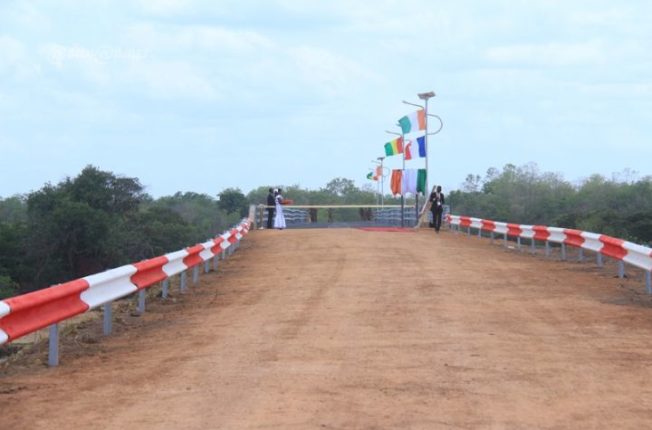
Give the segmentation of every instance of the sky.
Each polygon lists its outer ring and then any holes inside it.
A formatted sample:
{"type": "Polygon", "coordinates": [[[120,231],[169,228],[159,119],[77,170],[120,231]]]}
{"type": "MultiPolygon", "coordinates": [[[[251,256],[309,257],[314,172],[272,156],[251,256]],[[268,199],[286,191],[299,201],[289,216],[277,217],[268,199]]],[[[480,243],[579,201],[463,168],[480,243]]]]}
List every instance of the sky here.
{"type": "MultiPolygon", "coordinates": [[[[652,1],[482,0],[471,1],[405,0],[398,1],[210,0],[61,0],[41,1],[1,0],[0,5],[0,197],[29,192],[76,175],[88,164],[139,180],[155,198],[184,190],[215,195],[227,187],[238,187],[245,193],[260,186],[298,185],[316,190],[337,176],[352,179],[360,186],[373,183],[365,178],[387,142],[398,118],[415,110],[401,101],[418,102],[417,93],[434,91],[437,96],[429,101],[429,111],[443,118],[443,129],[429,140],[429,184],[441,184],[445,190],[459,188],[468,173],[484,175],[489,167],[535,162],[542,171],[559,173],[572,182],[596,173],[608,176],[628,168],[643,176],[651,174],[652,144],[652,1]]],[[[400,157],[389,157],[385,166],[400,169],[400,157]]],[[[424,167],[423,159],[409,162],[407,168],[424,167]]]]}

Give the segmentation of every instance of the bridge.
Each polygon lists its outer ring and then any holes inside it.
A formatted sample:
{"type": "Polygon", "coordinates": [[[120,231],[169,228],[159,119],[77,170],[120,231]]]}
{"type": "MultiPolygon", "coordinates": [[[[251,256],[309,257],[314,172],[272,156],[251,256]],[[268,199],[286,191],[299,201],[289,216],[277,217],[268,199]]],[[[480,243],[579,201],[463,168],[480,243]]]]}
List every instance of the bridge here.
{"type": "Polygon", "coordinates": [[[444,429],[449,428],[647,428],[652,420],[652,392],[647,381],[652,378],[652,303],[643,286],[646,272],[632,267],[621,279],[617,260],[606,259],[601,268],[587,258],[580,259],[580,248],[528,247],[515,240],[503,241],[471,230],[475,221],[457,219],[460,229],[446,230],[437,235],[430,229],[374,231],[351,228],[252,231],[242,239],[239,249],[212,271],[187,286],[183,295],[173,283],[166,299],[150,297],[146,311],[137,318],[128,313],[116,314],[115,335],[101,338],[101,324],[90,324],[62,345],[63,361],[56,368],[30,365],[8,367],[0,378],[0,429],[92,428],[105,429],[376,428],[444,429]]]}

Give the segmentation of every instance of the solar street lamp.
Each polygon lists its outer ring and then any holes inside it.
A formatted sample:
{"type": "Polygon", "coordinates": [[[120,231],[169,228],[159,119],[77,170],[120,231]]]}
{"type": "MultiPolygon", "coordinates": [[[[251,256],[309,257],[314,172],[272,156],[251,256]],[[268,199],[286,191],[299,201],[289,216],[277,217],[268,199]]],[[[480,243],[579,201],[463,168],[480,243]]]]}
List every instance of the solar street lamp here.
{"type": "Polygon", "coordinates": [[[385,158],[386,157],[382,156],[376,159],[380,161],[381,173],[381,207],[385,206],[384,205],[384,171],[383,162],[385,158]]]}
{"type": "MultiPolygon", "coordinates": [[[[405,203],[403,190],[401,190],[401,227],[404,227],[404,201],[405,203]]],[[[402,158],[402,173],[404,176],[405,168],[405,142],[403,141],[402,144],[403,145],[402,158]]],[[[389,134],[401,136],[402,140],[403,140],[404,135],[402,133],[394,132],[388,130],[384,131],[389,134]]],[[[400,127],[399,123],[396,125],[400,127]]]]}
{"type": "MultiPolygon", "coordinates": [[[[418,105],[404,100],[402,102],[405,104],[417,107],[425,110],[425,142],[426,156],[425,162],[426,176],[425,193],[429,193],[430,190],[429,185],[429,181],[430,177],[428,167],[429,150],[428,147],[428,117],[433,115],[428,115],[428,99],[435,97],[434,91],[417,93],[418,98],[425,101],[425,106],[418,105]]],[[[441,118],[437,117],[439,120],[441,125],[436,134],[440,131],[443,126],[443,121],[442,123],[441,118]]]]}

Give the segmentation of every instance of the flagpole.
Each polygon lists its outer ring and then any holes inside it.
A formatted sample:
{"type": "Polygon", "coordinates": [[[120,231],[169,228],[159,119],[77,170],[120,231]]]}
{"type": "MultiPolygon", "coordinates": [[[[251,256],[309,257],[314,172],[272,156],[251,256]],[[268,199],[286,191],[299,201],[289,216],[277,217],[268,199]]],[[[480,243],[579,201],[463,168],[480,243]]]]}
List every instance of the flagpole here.
{"type": "MultiPolygon", "coordinates": [[[[428,160],[429,156],[428,141],[428,100],[435,96],[435,92],[431,91],[426,93],[419,93],[417,94],[419,98],[425,101],[425,106],[421,106],[417,104],[411,103],[404,100],[403,101],[404,104],[415,106],[424,109],[424,123],[425,128],[424,145],[426,151],[425,162],[425,167],[426,175],[424,195],[427,198],[429,191],[429,182],[430,176],[428,168],[428,160]]],[[[442,127],[440,127],[434,134],[438,133],[442,127]]],[[[441,123],[441,118],[437,117],[440,121],[441,123]]],[[[418,202],[417,204],[417,212],[418,210],[418,202]]]]}
{"type": "MultiPolygon", "coordinates": [[[[381,157],[377,157],[377,159],[377,160],[373,160],[372,159],[372,163],[375,163],[380,165],[380,179],[378,179],[378,175],[374,176],[377,183],[377,197],[376,201],[379,206],[382,200],[381,187],[383,172],[382,167],[382,163],[381,157]],[[381,160],[380,162],[376,161],[381,160]]],[[[376,166],[375,172],[378,173],[378,169],[376,166]]]]}
{"type": "MultiPolygon", "coordinates": [[[[405,178],[405,155],[406,147],[403,132],[401,127],[401,133],[391,132],[393,131],[386,130],[386,133],[400,136],[403,147],[402,156],[402,173],[401,184],[402,182],[401,189],[401,227],[404,227],[404,192],[403,181],[405,178]]],[[[400,123],[396,125],[400,127],[400,123]]]]}
{"type": "Polygon", "coordinates": [[[385,157],[380,156],[382,157],[377,157],[378,160],[380,160],[381,174],[381,207],[385,206],[384,205],[384,173],[383,162],[385,158],[385,157]]]}
{"type": "Polygon", "coordinates": [[[425,137],[424,142],[426,153],[425,161],[426,177],[426,182],[425,186],[424,195],[430,191],[429,184],[430,175],[428,168],[428,161],[430,152],[428,148],[428,103],[429,99],[435,96],[435,92],[431,91],[430,92],[422,93],[417,94],[420,99],[425,101],[425,137]]]}
{"type": "Polygon", "coordinates": [[[406,148],[405,144],[404,135],[401,130],[401,140],[403,145],[402,162],[402,170],[401,193],[401,227],[404,228],[404,204],[405,200],[404,193],[405,188],[403,182],[405,179],[405,154],[406,148]]]}

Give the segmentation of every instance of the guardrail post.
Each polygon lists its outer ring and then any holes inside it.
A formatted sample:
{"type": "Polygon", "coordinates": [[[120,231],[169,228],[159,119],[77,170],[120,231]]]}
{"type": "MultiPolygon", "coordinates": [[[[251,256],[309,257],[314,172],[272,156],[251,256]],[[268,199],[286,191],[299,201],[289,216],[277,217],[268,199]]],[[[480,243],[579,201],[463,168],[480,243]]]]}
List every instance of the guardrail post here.
{"type": "Polygon", "coordinates": [[[532,254],[536,254],[536,248],[535,239],[533,238],[531,238],[531,252],[532,254]]]}
{"type": "Polygon", "coordinates": [[[168,296],[169,290],[169,278],[166,278],[162,283],[162,296],[165,300],[168,296]]]}
{"type": "Polygon", "coordinates": [[[482,229],[480,228],[478,228],[478,237],[481,238],[482,236],[482,229]]]}
{"type": "Polygon", "coordinates": [[[578,258],[578,262],[582,262],[584,258],[583,253],[583,248],[579,248],[578,258]]]}
{"type": "Polygon", "coordinates": [[[564,261],[566,260],[566,244],[562,242],[561,245],[561,260],[564,261]]]}
{"type": "Polygon", "coordinates": [[[218,270],[218,266],[219,254],[218,254],[213,257],[213,270],[216,271],[218,270]]]}
{"type": "Polygon", "coordinates": [[[519,235],[517,238],[517,247],[520,251],[521,247],[521,238],[519,235]]]}
{"type": "Polygon", "coordinates": [[[504,246],[507,247],[508,247],[508,236],[506,232],[504,235],[504,246]]]}
{"type": "Polygon", "coordinates": [[[225,260],[226,258],[226,250],[223,250],[222,253],[222,260],[225,260]]]}
{"type": "Polygon", "coordinates": [[[206,260],[204,264],[204,273],[209,273],[210,269],[210,261],[208,260],[206,260]]]}
{"type": "Polygon", "coordinates": [[[192,275],[193,284],[195,284],[198,282],[199,274],[199,265],[197,265],[193,267],[193,277],[192,275]]]}
{"type": "Polygon", "coordinates": [[[545,245],[545,253],[546,257],[550,257],[551,250],[549,241],[546,240],[545,245]]]}
{"type": "Polygon", "coordinates": [[[490,236],[491,244],[495,243],[494,242],[495,235],[493,231],[491,231],[490,236]]]}
{"type": "Polygon", "coordinates": [[[622,279],[623,277],[624,279],[625,273],[624,262],[621,260],[619,260],[618,263],[618,277],[622,279]]]}
{"type": "Polygon", "coordinates": [[[646,290],[648,294],[652,294],[652,271],[647,271],[645,272],[646,282],[646,290]]]}
{"type": "Polygon", "coordinates": [[[180,274],[180,290],[181,292],[185,292],[187,280],[187,274],[185,270],[180,274]]]}
{"type": "Polygon", "coordinates": [[[138,291],[138,297],[137,312],[142,315],[145,311],[145,303],[146,293],[144,289],[142,289],[138,291]]]}
{"type": "Polygon", "coordinates": [[[112,302],[108,302],[103,305],[103,334],[106,336],[110,335],[112,331],[112,302]]]}
{"type": "Polygon", "coordinates": [[[48,364],[51,368],[59,365],[59,329],[58,322],[49,326],[49,347],[48,364]]]}
{"type": "Polygon", "coordinates": [[[471,227],[469,227],[471,226],[467,227],[467,236],[470,236],[471,234],[471,227]]]}
{"type": "Polygon", "coordinates": [[[602,254],[598,251],[596,254],[596,263],[598,267],[603,267],[603,259],[602,254]]]}

